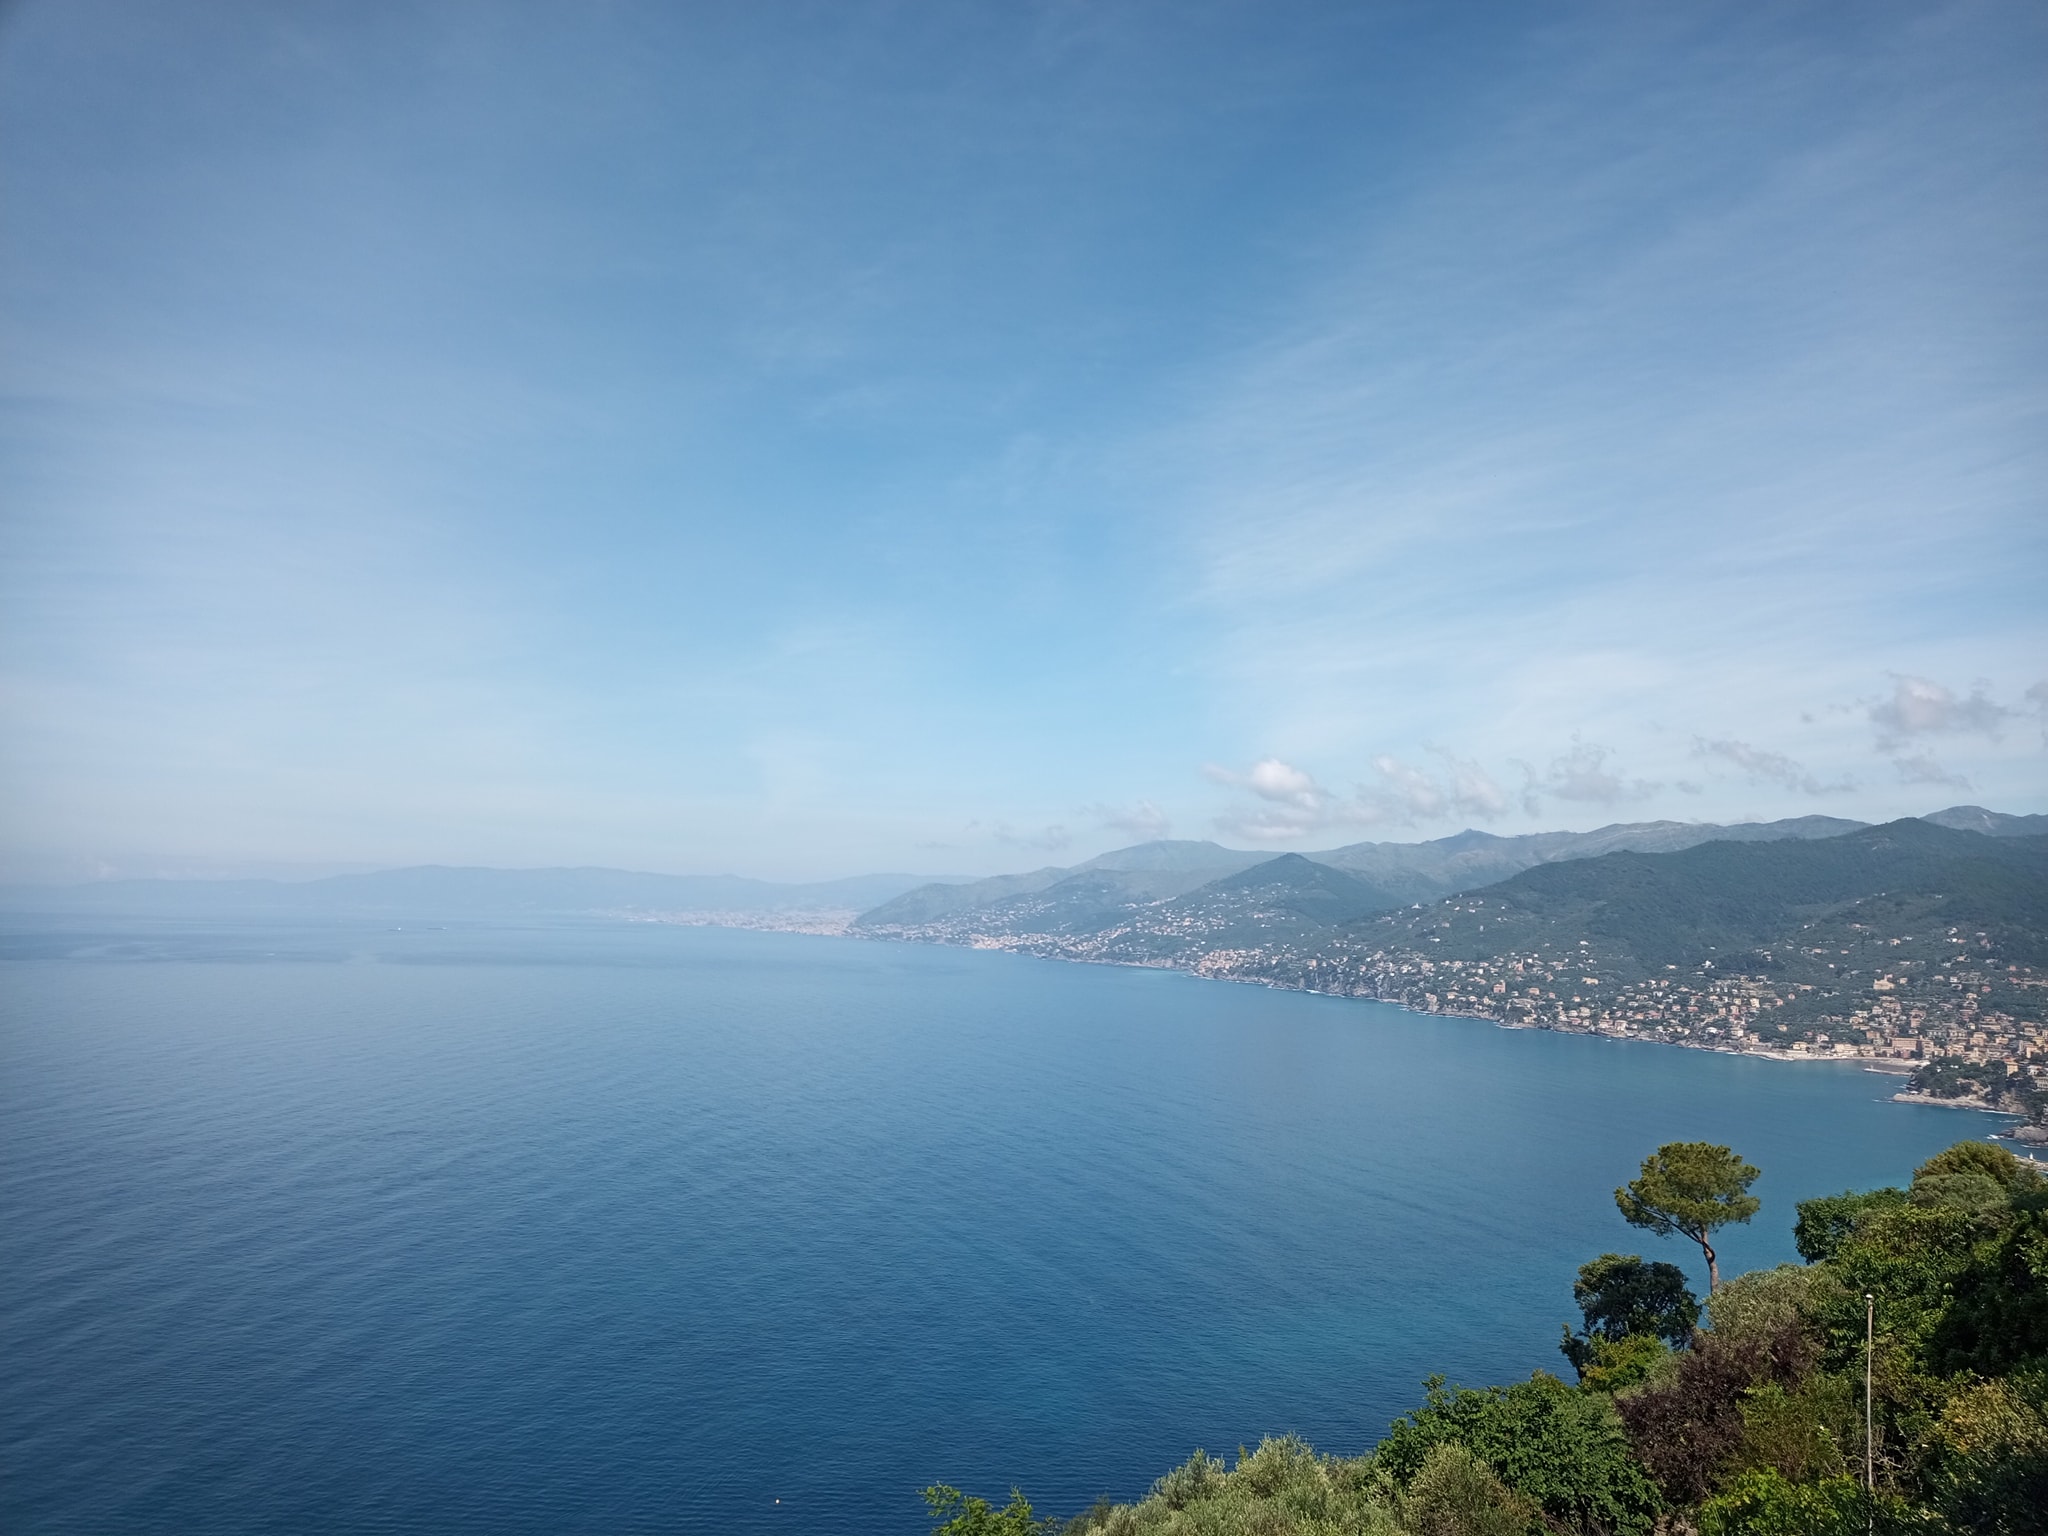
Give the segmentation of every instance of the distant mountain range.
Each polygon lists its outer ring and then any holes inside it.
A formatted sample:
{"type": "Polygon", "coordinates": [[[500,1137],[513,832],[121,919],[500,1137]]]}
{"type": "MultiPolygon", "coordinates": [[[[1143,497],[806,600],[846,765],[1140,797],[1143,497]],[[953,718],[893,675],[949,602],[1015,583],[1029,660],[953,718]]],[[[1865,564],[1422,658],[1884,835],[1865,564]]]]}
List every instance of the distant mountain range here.
{"type": "MultiPolygon", "coordinates": [[[[0,904],[9,910],[192,917],[257,915],[391,917],[461,919],[815,913],[859,914],[852,928],[862,934],[948,940],[1038,932],[1072,938],[1136,926],[1172,934],[1192,923],[1215,935],[1234,932],[1241,914],[1268,911],[1282,891],[1293,920],[1315,928],[1489,886],[1529,869],[1623,852],[1666,854],[1710,843],[1830,839],[1859,830],[1864,823],[1819,816],[1728,826],[1663,821],[1503,838],[1474,830],[1423,843],[1366,842],[1304,855],[1230,849],[1207,841],[1167,840],[1118,850],[1079,864],[973,881],[878,873],[819,883],[782,883],[731,876],[674,876],[601,868],[498,869],[427,866],[306,881],[120,880],[73,885],[0,887],[0,904]]],[[[1921,819],[1939,826],[2008,838],[2048,833],[2048,816],[2012,816],[1963,805],[1921,819]]],[[[1147,943],[1134,931],[1129,942],[1143,950],[1147,943]]]]}
{"type": "MultiPolygon", "coordinates": [[[[1364,842],[1315,853],[1281,855],[1233,850],[1209,842],[1161,841],[1120,850],[1071,868],[1051,868],[985,880],[918,887],[862,915],[855,927],[873,933],[898,932],[939,939],[1033,931],[1071,935],[1111,928],[1135,910],[1211,888],[1200,904],[1208,912],[1221,902],[1254,908],[1261,885],[1303,877],[1281,860],[1321,867],[1349,879],[1320,878],[1328,909],[1359,915],[1427,902],[1491,885],[1536,866],[1595,858],[1615,852],[1669,853],[1711,843],[1830,839],[1863,829],[1867,823],[1832,817],[1810,817],[1726,826],[1665,821],[1613,825],[1586,833],[1558,832],[1502,837],[1473,830],[1423,843],[1364,842]],[[1262,867],[1272,873],[1233,884],[1224,883],[1262,867]]],[[[1965,805],[1920,818],[1939,826],[2003,837],[2048,833],[2048,816],[2011,816],[1965,805]]],[[[1171,926],[1187,912],[1186,906],[1149,913],[1141,921],[1171,926]]]]}

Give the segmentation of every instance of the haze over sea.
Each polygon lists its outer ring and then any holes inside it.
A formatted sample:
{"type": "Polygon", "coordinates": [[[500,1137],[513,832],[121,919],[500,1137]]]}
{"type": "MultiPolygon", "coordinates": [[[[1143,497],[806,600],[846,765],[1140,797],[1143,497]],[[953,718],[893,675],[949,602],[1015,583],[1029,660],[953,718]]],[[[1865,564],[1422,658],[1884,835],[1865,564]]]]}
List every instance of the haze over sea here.
{"type": "Polygon", "coordinates": [[[1892,1082],[1843,1064],[1790,1065],[1407,1014],[1383,1005],[960,950],[655,925],[472,929],[136,927],[85,933],[14,923],[0,980],[0,1529],[29,1532],[882,1532],[920,1529],[919,1486],[940,1479],[994,1494],[1019,1483],[1043,1510],[1069,1514],[1104,1492],[1128,1499],[1198,1445],[1220,1452],[1289,1429],[1346,1454],[1369,1444],[1436,1369],[1474,1385],[1554,1368],[1575,1266],[1609,1248],[1689,1260],[1620,1223],[1610,1192],[1662,1140],[1726,1141],[1764,1169],[1762,1214],[1723,1245],[1731,1269],[1789,1260],[1795,1199],[1902,1178],[1931,1151],[1994,1127],[1988,1118],[1883,1102],[1892,1082]]]}

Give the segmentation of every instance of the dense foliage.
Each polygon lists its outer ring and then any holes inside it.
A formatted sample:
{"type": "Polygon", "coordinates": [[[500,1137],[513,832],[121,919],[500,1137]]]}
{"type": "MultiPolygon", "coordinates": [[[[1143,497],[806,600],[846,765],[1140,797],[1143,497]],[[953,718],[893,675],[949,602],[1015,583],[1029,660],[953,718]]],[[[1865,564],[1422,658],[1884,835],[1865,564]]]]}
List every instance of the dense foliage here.
{"type": "Polygon", "coordinates": [[[1682,1270],[1669,1263],[1644,1261],[1640,1256],[1609,1253],[1582,1266],[1572,1292],[1584,1318],[1584,1331],[1575,1334],[1566,1324],[1561,1349],[1583,1383],[1588,1380],[1610,1391],[1643,1381],[1668,1350],[1689,1343],[1699,1318],[1699,1303],[1686,1286],[1682,1270]]]}
{"type": "Polygon", "coordinates": [[[1295,1438],[1267,1440],[1229,1465],[1199,1451],[1134,1505],[1103,1504],[1067,1522],[1038,1518],[1019,1494],[1002,1510],[944,1487],[928,1491],[940,1536],[1537,1536],[1850,1536],[1870,1530],[1916,1536],[2048,1536],[2048,1183],[2033,1166],[1986,1142],[1964,1142],[1923,1164],[1907,1189],[1846,1193],[1801,1203],[1796,1239],[1807,1263],[1740,1275],[1716,1289],[1701,1310],[1672,1266],[1608,1253],[1583,1266],[1574,1294],[1586,1326],[1564,1345],[1581,1378],[1575,1386],[1541,1371],[1527,1381],[1473,1391],[1430,1380],[1424,1401],[1359,1458],[1323,1457],[1295,1438]],[[1866,1295],[1874,1299],[1874,1343],[1866,1356],[1866,1295]],[[1865,1363],[1873,1434],[1865,1438],[1865,1363]]]}

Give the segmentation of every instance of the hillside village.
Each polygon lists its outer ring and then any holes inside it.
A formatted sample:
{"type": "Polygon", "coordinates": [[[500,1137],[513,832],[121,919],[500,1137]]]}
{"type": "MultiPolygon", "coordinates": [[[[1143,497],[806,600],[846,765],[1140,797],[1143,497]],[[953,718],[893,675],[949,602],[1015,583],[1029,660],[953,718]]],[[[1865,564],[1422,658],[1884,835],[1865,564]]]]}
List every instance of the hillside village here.
{"type": "MultiPolygon", "coordinates": [[[[1577,956],[1541,950],[1466,961],[1433,959],[1420,949],[1377,949],[1361,954],[1275,955],[1252,949],[1210,951],[1189,967],[1204,976],[1261,981],[1392,1001],[1423,1011],[1488,1018],[1503,1023],[1777,1054],[1852,1057],[1911,1064],[1946,1056],[1973,1063],[2048,1061],[2048,1029],[2041,1016],[2048,975],[1966,946],[1986,944],[1985,935],[1948,933],[1934,942],[1959,946],[1949,962],[1891,960],[1864,977],[1847,967],[1829,984],[1737,972],[1717,976],[1712,960],[1687,973],[1667,965],[1668,975],[1620,979],[1583,940],[1577,956]]],[[[1915,943],[1913,935],[1876,938],[1886,948],[1915,943]]]]}
{"type": "MultiPolygon", "coordinates": [[[[1444,958],[1415,947],[1364,947],[1342,939],[1310,949],[1290,945],[1199,949],[1183,967],[1199,975],[1395,1002],[1418,1011],[1481,1017],[1508,1024],[1776,1054],[1854,1057],[1908,1065],[1947,1056],[1973,1063],[2048,1061],[2048,973],[1989,954],[1987,935],[1949,932],[1923,942],[1910,935],[1872,936],[1871,948],[1953,946],[1951,960],[1886,957],[1867,976],[1851,966],[1823,983],[1744,973],[1716,974],[1712,960],[1689,972],[1668,964],[1666,975],[1625,977],[1584,939],[1573,953],[1543,949],[1470,959],[1444,958]]],[[[976,935],[973,945],[1077,960],[1116,960],[1115,932],[1083,939],[1054,934],[976,935]]],[[[1170,966],[1161,958],[1123,962],[1170,966]]]]}

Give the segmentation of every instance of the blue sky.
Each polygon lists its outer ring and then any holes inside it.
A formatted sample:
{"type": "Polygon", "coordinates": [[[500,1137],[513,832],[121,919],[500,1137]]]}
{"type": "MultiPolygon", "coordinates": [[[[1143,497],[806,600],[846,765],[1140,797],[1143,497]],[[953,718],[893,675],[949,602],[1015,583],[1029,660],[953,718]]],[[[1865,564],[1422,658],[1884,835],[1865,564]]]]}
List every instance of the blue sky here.
{"type": "Polygon", "coordinates": [[[229,5],[23,0],[0,14],[0,875],[304,872],[411,862],[578,863],[791,877],[1032,867],[1163,834],[1283,848],[1669,817],[1900,816],[1959,802],[2048,811],[2048,12],[2038,5],[585,4],[229,5]]]}

